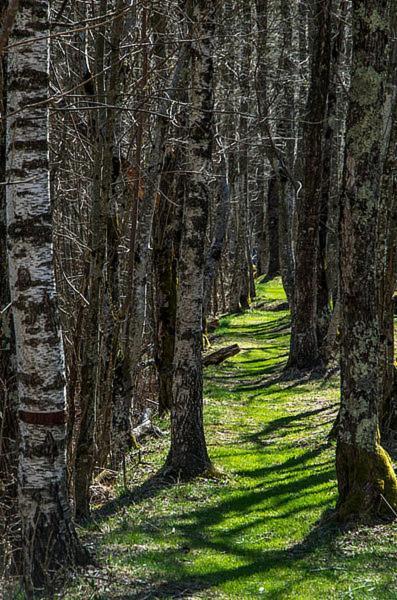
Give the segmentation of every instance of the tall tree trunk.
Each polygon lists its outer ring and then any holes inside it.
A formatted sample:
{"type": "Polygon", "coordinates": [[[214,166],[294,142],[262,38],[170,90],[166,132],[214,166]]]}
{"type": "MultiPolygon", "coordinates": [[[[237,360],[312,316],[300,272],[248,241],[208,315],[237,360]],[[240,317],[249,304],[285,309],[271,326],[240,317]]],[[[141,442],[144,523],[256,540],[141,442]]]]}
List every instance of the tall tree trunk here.
{"type": "Polygon", "coordinates": [[[335,164],[337,155],[335,151],[335,136],[337,128],[337,98],[339,72],[346,27],[345,24],[347,8],[347,2],[343,0],[340,4],[339,11],[334,18],[335,24],[333,29],[335,30],[331,56],[331,71],[328,98],[326,124],[324,134],[320,207],[318,259],[317,268],[317,334],[320,352],[324,363],[326,363],[332,350],[332,339],[327,339],[332,315],[331,306],[332,288],[331,284],[334,274],[330,272],[328,261],[329,257],[328,250],[330,243],[334,243],[334,239],[329,241],[329,231],[335,226],[337,209],[332,205],[331,192],[338,198],[338,164],[335,164]]]}
{"type": "Polygon", "coordinates": [[[279,275],[280,273],[280,251],[279,228],[280,181],[277,174],[273,171],[270,176],[268,184],[267,207],[266,232],[268,251],[268,263],[266,271],[267,277],[271,279],[279,275]]]}
{"type": "MultiPolygon", "coordinates": [[[[268,126],[266,121],[268,116],[268,98],[267,81],[268,59],[268,0],[255,0],[257,33],[256,56],[255,85],[261,140],[264,155],[268,156],[268,126]]],[[[269,206],[271,209],[271,194],[275,194],[272,176],[265,187],[265,165],[261,161],[259,174],[260,190],[259,194],[260,200],[259,215],[260,215],[257,247],[258,259],[258,276],[268,273],[269,265],[273,262],[277,263],[274,269],[271,265],[271,270],[277,271],[279,261],[278,256],[279,247],[278,242],[278,224],[275,230],[274,225],[269,227],[269,206]],[[276,261],[274,257],[274,251],[270,258],[269,253],[270,246],[276,251],[276,261]],[[275,242],[270,240],[273,233],[277,236],[275,242]],[[273,191],[270,189],[273,184],[273,191]]]]}
{"type": "Polygon", "coordinates": [[[181,45],[180,53],[164,98],[160,101],[148,166],[142,174],[138,173],[137,213],[139,221],[131,236],[130,246],[131,260],[127,277],[127,294],[122,310],[122,314],[130,313],[129,318],[130,322],[126,329],[126,340],[123,354],[117,364],[116,378],[117,394],[117,412],[114,412],[113,425],[114,434],[113,439],[114,465],[130,446],[130,415],[132,399],[134,391],[134,377],[139,359],[146,311],[146,296],[147,274],[151,258],[151,248],[152,224],[156,198],[158,193],[165,154],[168,131],[170,124],[170,107],[173,101],[181,92],[181,81],[184,81],[189,55],[189,43],[181,45]]]}
{"type": "Polygon", "coordinates": [[[194,0],[192,14],[191,79],[190,92],[191,112],[189,116],[189,128],[187,144],[187,154],[189,177],[186,187],[186,198],[183,213],[182,233],[178,275],[179,286],[178,290],[174,364],[173,402],[171,413],[171,447],[166,463],[166,472],[183,477],[195,476],[206,471],[210,466],[204,435],[203,418],[202,320],[204,269],[204,248],[209,206],[209,193],[208,178],[210,174],[213,136],[213,56],[215,21],[215,3],[211,0],[194,0]]]}
{"type": "Polygon", "coordinates": [[[267,263],[267,256],[265,240],[265,225],[266,221],[265,206],[265,198],[266,188],[264,180],[264,168],[263,161],[261,161],[259,167],[256,178],[257,180],[258,195],[256,203],[255,236],[255,245],[257,262],[256,263],[256,276],[258,277],[265,274],[265,266],[267,263]]]}
{"type": "MultiPolygon", "coordinates": [[[[390,129],[390,138],[381,183],[381,202],[378,221],[378,269],[379,277],[378,290],[381,348],[380,365],[380,375],[382,383],[379,405],[379,417],[381,426],[382,442],[390,443],[397,432],[396,368],[394,362],[394,294],[396,287],[397,263],[397,182],[395,177],[397,166],[397,119],[394,114],[390,122],[386,124],[390,129]]],[[[394,38],[390,50],[388,85],[392,110],[396,111],[397,95],[397,8],[393,5],[390,16],[391,28],[394,38]]]]}
{"type": "MultiPolygon", "coordinates": [[[[75,511],[77,518],[82,519],[89,517],[90,507],[90,487],[94,468],[96,449],[96,424],[99,405],[100,384],[100,372],[101,326],[104,296],[105,275],[104,268],[106,257],[107,225],[112,162],[112,153],[109,160],[109,147],[113,140],[108,138],[108,117],[107,108],[103,100],[106,96],[106,87],[104,74],[105,66],[105,46],[106,34],[104,26],[97,36],[95,64],[96,99],[100,108],[92,115],[92,127],[95,138],[95,149],[92,178],[91,237],[90,244],[91,250],[88,293],[89,304],[85,317],[85,333],[82,343],[82,353],[80,402],[81,416],[79,432],[76,444],[74,475],[75,511]]],[[[105,16],[108,4],[107,0],[100,0],[100,14],[105,16]]]]}
{"type": "Polygon", "coordinates": [[[279,62],[280,78],[279,89],[281,103],[279,120],[277,128],[278,136],[282,140],[283,146],[282,152],[283,162],[279,171],[279,185],[280,189],[279,200],[279,256],[281,277],[288,301],[292,305],[294,285],[294,259],[292,243],[292,228],[294,208],[294,188],[296,183],[291,181],[286,172],[286,166],[289,174],[293,171],[295,148],[295,101],[294,78],[294,63],[292,59],[293,51],[293,12],[290,0],[281,0],[280,6],[282,21],[282,48],[279,62]]]}
{"type": "Polygon", "coordinates": [[[172,403],[173,365],[174,357],[176,312],[177,300],[177,268],[179,253],[181,218],[183,206],[184,181],[181,148],[174,151],[170,150],[166,157],[160,184],[160,196],[156,205],[153,232],[153,265],[156,291],[155,305],[156,313],[155,359],[159,380],[159,414],[170,410],[172,403]]]}
{"type": "Polygon", "coordinates": [[[353,59],[347,123],[344,178],[342,195],[340,268],[341,288],[341,402],[336,459],[339,494],[337,517],[343,521],[382,514],[393,516],[389,506],[395,511],[397,507],[397,482],[390,458],[380,445],[378,408],[382,385],[382,372],[379,364],[381,349],[378,290],[380,277],[377,266],[378,252],[377,225],[381,203],[381,182],[385,153],[388,143],[389,128],[384,126],[389,119],[393,122],[395,109],[387,87],[388,71],[387,57],[392,38],[389,16],[390,2],[383,0],[371,0],[363,4],[362,0],[353,0],[353,59]]]}
{"type": "Polygon", "coordinates": [[[252,25],[250,0],[244,0],[241,4],[241,26],[242,30],[239,80],[240,91],[239,122],[238,128],[239,132],[238,157],[238,174],[237,181],[239,201],[239,211],[240,215],[239,222],[239,238],[240,262],[239,266],[241,272],[240,305],[242,309],[248,309],[250,304],[250,285],[251,251],[247,252],[247,242],[249,234],[248,218],[249,214],[249,178],[248,123],[250,88],[250,80],[252,45],[251,37],[252,25]]]}
{"type": "Polygon", "coordinates": [[[8,86],[7,149],[7,209],[10,284],[15,330],[18,373],[19,419],[20,440],[18,485],[23,544],[23,577],[26,594],[30,596],[37,587],[51,588],[54,582],[54,572],[61,568],[81,563],[87,559],[87,555],[80,545],[72,522],[66,483],[66,401],[64,353],[57,311],[53,255],[51,210],[49,181],[48,108],[47,99],[49,95],[49,1],[33,2],[29,0],[21,0],[13,35],[16,45],[9,50],[8,86]]]}
{"type": "MultiPolygon", "coordinates": [[[[5,185],[0,188],[0,486],[2,490],[2,507],[3,517],[0,529],[0,537],[10,543],[14,562],[18,560],[21,544],[19,527],[17,499],[18,434],[18,423],[17,418],[18,406],[15,339],[12,315],[8,270],[7,247],[6,192],[5,185]]],[[[6,131],[7,83],[7,66],[5,58],[0,63],[0,95],[1,109],[0,142],[0,181],[6,181],[6,131]]],[[[1,15],[5,9],[3,1],[0,5],[1,15]]]]}
{"type": "Polygon", "coordinates": [[[222,155],[221,162],[221,171],[219,176],[218,197],[218,203],[215,217],[214,236],[206,257],[204,280],[203,307],[204,318],[207,317],[211,291],[216,278],[220,263],[225,242],[229,219],[230,207],[230,193],[225,156],[222,155]]]}
{"type": "Polygon", "coordinates": [[[292,323],[290,353],[287,367],[301,369],[317,367],[321,362],[317,334],[317,264],[322,155],[324,123],[326,111],[330,63],[330,43],[331,31],[330,24],[332,0],[325,0],[315,6],[315,27],[316,33],[313,50],[311,81],[307,102],[307,108],[303,133],[304,155],[305,163],[304,167],[303,186],[297,198],[297,236],[295,262],[295,278],[294,299],[292,309],[292,323]]]}

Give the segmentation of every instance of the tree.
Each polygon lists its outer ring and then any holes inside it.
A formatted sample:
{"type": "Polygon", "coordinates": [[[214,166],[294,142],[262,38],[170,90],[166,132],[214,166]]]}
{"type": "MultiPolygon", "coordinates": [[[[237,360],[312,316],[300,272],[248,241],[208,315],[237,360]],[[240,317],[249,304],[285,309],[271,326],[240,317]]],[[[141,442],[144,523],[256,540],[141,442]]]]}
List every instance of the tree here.
{"type": "Polygon", "coordinates": [[[365,516],[373,516],[380,513],[391,514],[390,507],[397,508],[397,481],[390,458],[380,444],[378,407],[382,388],[382,370],[379,363],[382,352],[378,289],[381,275],[377,267],[378,253],[377,229],[381,204],[381,184],[386,152],[389,145],[390,130],[389,123],[395,119],[395,107],[387,85],[388,73],[388,56],[393,37],[390,22],[391,3],[385,0],[353,0],[353,42],[352,75],[348,107],[344,174],[341,203],[340,256],[341,313],[341,401],[336,458],[339,494],[337,517],[344,521],[365,516]]]}
{"type": "MultiPolygon", "coordinates": [[[[14,333],[10,297],[7,254],[6,188],[2,186],[0,192],[0,343],[0,485],[2,489],[1,500],[3,518],[0,522],[0,537],[7,540],[11,547],[14,559],[18,560],[17,555],[21,546],[19,535],[17,497],[18,424],[17,419],[18,403],[16,373],[15,337],[14,333]]],[[[0,89],[1,109],[0,142],[0,181],[6,181],[6,132],[5,121],[7,101],[7,58],[2,55],[0,69],[0,89]]],[[[8,5],[8,13],[5,13],[7,3],[4,1],[0,3],[0,10],[3,17],[3,27],[2,38],[6,27],[5,22],[8,16],[11,30],[14,14],[10,15],[13,3],[15,11],[15,2],[8,5]]]]}
{"type": "Polygon", "coordinates": [[[304,155],[303,186],[297,198],[297,234],[295,260],[295,277],[294,298],[292,308],[292,324],[290,350],[288,367],[301,369],[317,367],[321,362],[317,334],[317,266],[321,184],[322,155],[323,151],[323,135],[325,123],[330,67],[331,12],[332,0],[314,3],[314,32],[311,80],[307,101],[307,107],[303,132],[303,149],[304,155]]]}
{"type": "Polygon", "coordinates": [[[182,155],[181,148],[168,151],[164,164],[160,185],[160,196],[155,210],[153,232],[153,265],[156,288],[156,315],[155,358],[159,382],[159,391],[158,398],[160,415],[170,410],[172,403],[173,368],[175,341],[175,326],[177,302],[177,268],[179,253],[179,248],[182,208],[183,208],[184,180],[181,170],[182,166],[182,155]]]}
{"type": "MultiPolygon", "coordinates": [[[[112,336],[109,331],[114,329],[109,307],[109,295],[112,295],[111,280],[106,281],[104,265],[106,260],[110,261],[115,252],[110,245],[111,240],[109,222],[111,207],[112,176],[115,115],[114,107],[118,100],[120,81],[119,50],[123,29],[123,20],[115,17],[112,22],[110,41],[111,48],[109,81],[106,81],[106,25],[96,38],[95,57],[95,74],[96,104],[101,107],[94,112],[91,121],[92,134],[95,140],[92,181],[91,237],[90,241],[91,253],[89,265],[88,290],[88,309],[85,315],[84,329],[85,333],[82,339],[82,354],[80,403],[82,415],[76,449],[74,489],[76,517],[85,519],[89,514],[90,486],[95,463],[96,425],[96,416],[101,414],[106,397],[106,378],[104,374],[105,368],[113,372],[112,361],[108,359],[103,366],[103,354],[111,358],[112,336]],[[108,335],[101,334],[107,328],[108,335]],[[107,319],[105,311],[107,307],[107,319]]],[[[101,0],[100,5],[101,14],[105,15],[108,8],[108,0],[101,0]]],[[[119,14],[123,5],[122,1],[118,0],[116,6],[119,14]]]]}
{"type": "Polygon", "coordinates": [[[7,140],[7,229],[9,252],[9,273],[13,316],[15,329],[18,378],[19,411],[18,415],[20,436],[18,486],[23,545],[22,566],[25,589],[28,595],[37,588],[53,586],[53,572],[60,568],[85,562],[88,556],[80,544],[72,522],[66,483],[66,422],[67,418],[64,353],[58,318],[53,259],[52,228],[49,177],[48,115],[49,71],[49,1],[21,0],[9,51],[8,73],[7,140]]]}
{"type": "Polygon", "coordinates": [[[165,473],[174,476],[188,477],[200,474],[209,469],[210,464],[205,441],[203,425],[203,383],[202,360],[203,294],[205,255],[204,245],[208,218],[209,200],[208,178],[210,174],[213,136],[213,58],[216,1],[211,0],[194,0],[192,5],[191,28],[190,67],[191,79],[189,88],[190,110],[188,117],[187,152],[188,177],[184,204],[178,273],[178,281],[174,362],[173,402],[171,409],[171,446],[165,467],[165,473]]]}

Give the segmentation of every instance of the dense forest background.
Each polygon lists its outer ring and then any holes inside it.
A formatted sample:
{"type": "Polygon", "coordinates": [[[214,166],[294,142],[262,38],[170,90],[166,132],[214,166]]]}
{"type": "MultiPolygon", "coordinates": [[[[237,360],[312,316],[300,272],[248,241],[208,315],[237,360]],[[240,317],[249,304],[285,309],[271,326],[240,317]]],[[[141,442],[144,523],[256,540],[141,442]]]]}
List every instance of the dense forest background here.
{"type": "MultiPolygon", "coordinates": [[[[232,315],[277,312],[292,323],[286,356],[281,354],[276,383],[341,380],[339,406],[322,438],[336,450],[337,503],[326,518],[335,527],[389,522],[397,516],[397,481],[392,462],[397,440],[397,404],[394,347],[394,295],[396,287],[397,9],[394,0],[51,0],[3,0],[1,7],[0,274],[0,481],[1,571],[9,589],[28,597],[55,592],[68,569],[96,564],[95,551],[77,533],[83,524],[91,523],[100,487],[128,489],[136,457],[141,458],[143,440],[152,438],[168,448],[154,480],[171,485],[200,478],[227,483],[207,447],[203,415],[203,369],[236,364],[249,349],[241,347],[241,338],[223,335],[232,315]]],[[[266,330],[252,330],[254,344],[266,330]]],[[[265,380],[255,384],[259,390],[270,385],[265,380]]],[[[279,351],[275,335],[269,341],[279,351]]]]}

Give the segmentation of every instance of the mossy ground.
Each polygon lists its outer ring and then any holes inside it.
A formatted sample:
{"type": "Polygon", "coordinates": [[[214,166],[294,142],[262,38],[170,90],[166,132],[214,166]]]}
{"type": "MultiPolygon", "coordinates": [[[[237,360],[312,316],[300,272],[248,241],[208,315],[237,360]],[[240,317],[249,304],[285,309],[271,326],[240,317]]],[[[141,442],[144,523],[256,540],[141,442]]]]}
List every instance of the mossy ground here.
{"type": "MultiPolygon", "coordinates": [[[[218,367],[206,370],[205,413],[208,446],[214,465],[224,472],[224,477],[165,487],[143,483],[163,463],[169,438],[151,441],[144,446],[143,464],[129,466],[129,492],[124,494],[120,483],[120,494],[112,504],[96,512],[94,524],[82,532],[95,547],[102,567],[78,577],[62,597],[102,599],[125,598],[295,598],[304,599],[345,598],[397,599],[397,526],[388,525],[342,533],[318,522],[324,513],[335,505],[337,491],[334,466],[334,446],[327,444],[326,438],[337,409],[339,383],[336,375],[327,378],[284,382],[281,376],[289,345],[289,312],[266,311],[262,308],[223,318],[214,345],[238,342],[243,352],[218,367]]],[[[256,302],[284,300],[280,281],[259,284],[256,302]]]]}

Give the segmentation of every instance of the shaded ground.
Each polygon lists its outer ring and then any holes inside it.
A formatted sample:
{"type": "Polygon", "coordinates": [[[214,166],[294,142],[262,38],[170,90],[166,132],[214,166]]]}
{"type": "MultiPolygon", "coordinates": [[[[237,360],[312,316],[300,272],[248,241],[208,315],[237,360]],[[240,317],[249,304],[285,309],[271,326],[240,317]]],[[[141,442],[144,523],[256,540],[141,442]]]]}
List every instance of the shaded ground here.
{"type": "Polygon", "coordinates": [[[334,448],[326,443],[326,437],[335,416],[338,396],[337,377],[300,381],[283,381],[281,374],[287,355],[289,339],[289,312],[267,309],[285,298],[279,281],[258,285],[260,308],[242,315],[223,318],[217,334],[218,344],[238,342],[244,351],[222,365],[206,370],[205,410],[209,449],[215,465],[225,472],[224,478],[163,487],[155,478],[145,482],[162,464],[169,440],[151,441],[143,453],[144,464],[129,466],[129,492],[118,489],[118,497],[95,512],[95,522],[84,533],[96,548],[102,567],[78,577],[63,598],[128,599],[161,598],[296,598],[300,599],[361,598],[397,599],[397,529],[394,524],[342,534],[318,523],[320,517],[335,504],[336,494],[334,448]]]}

